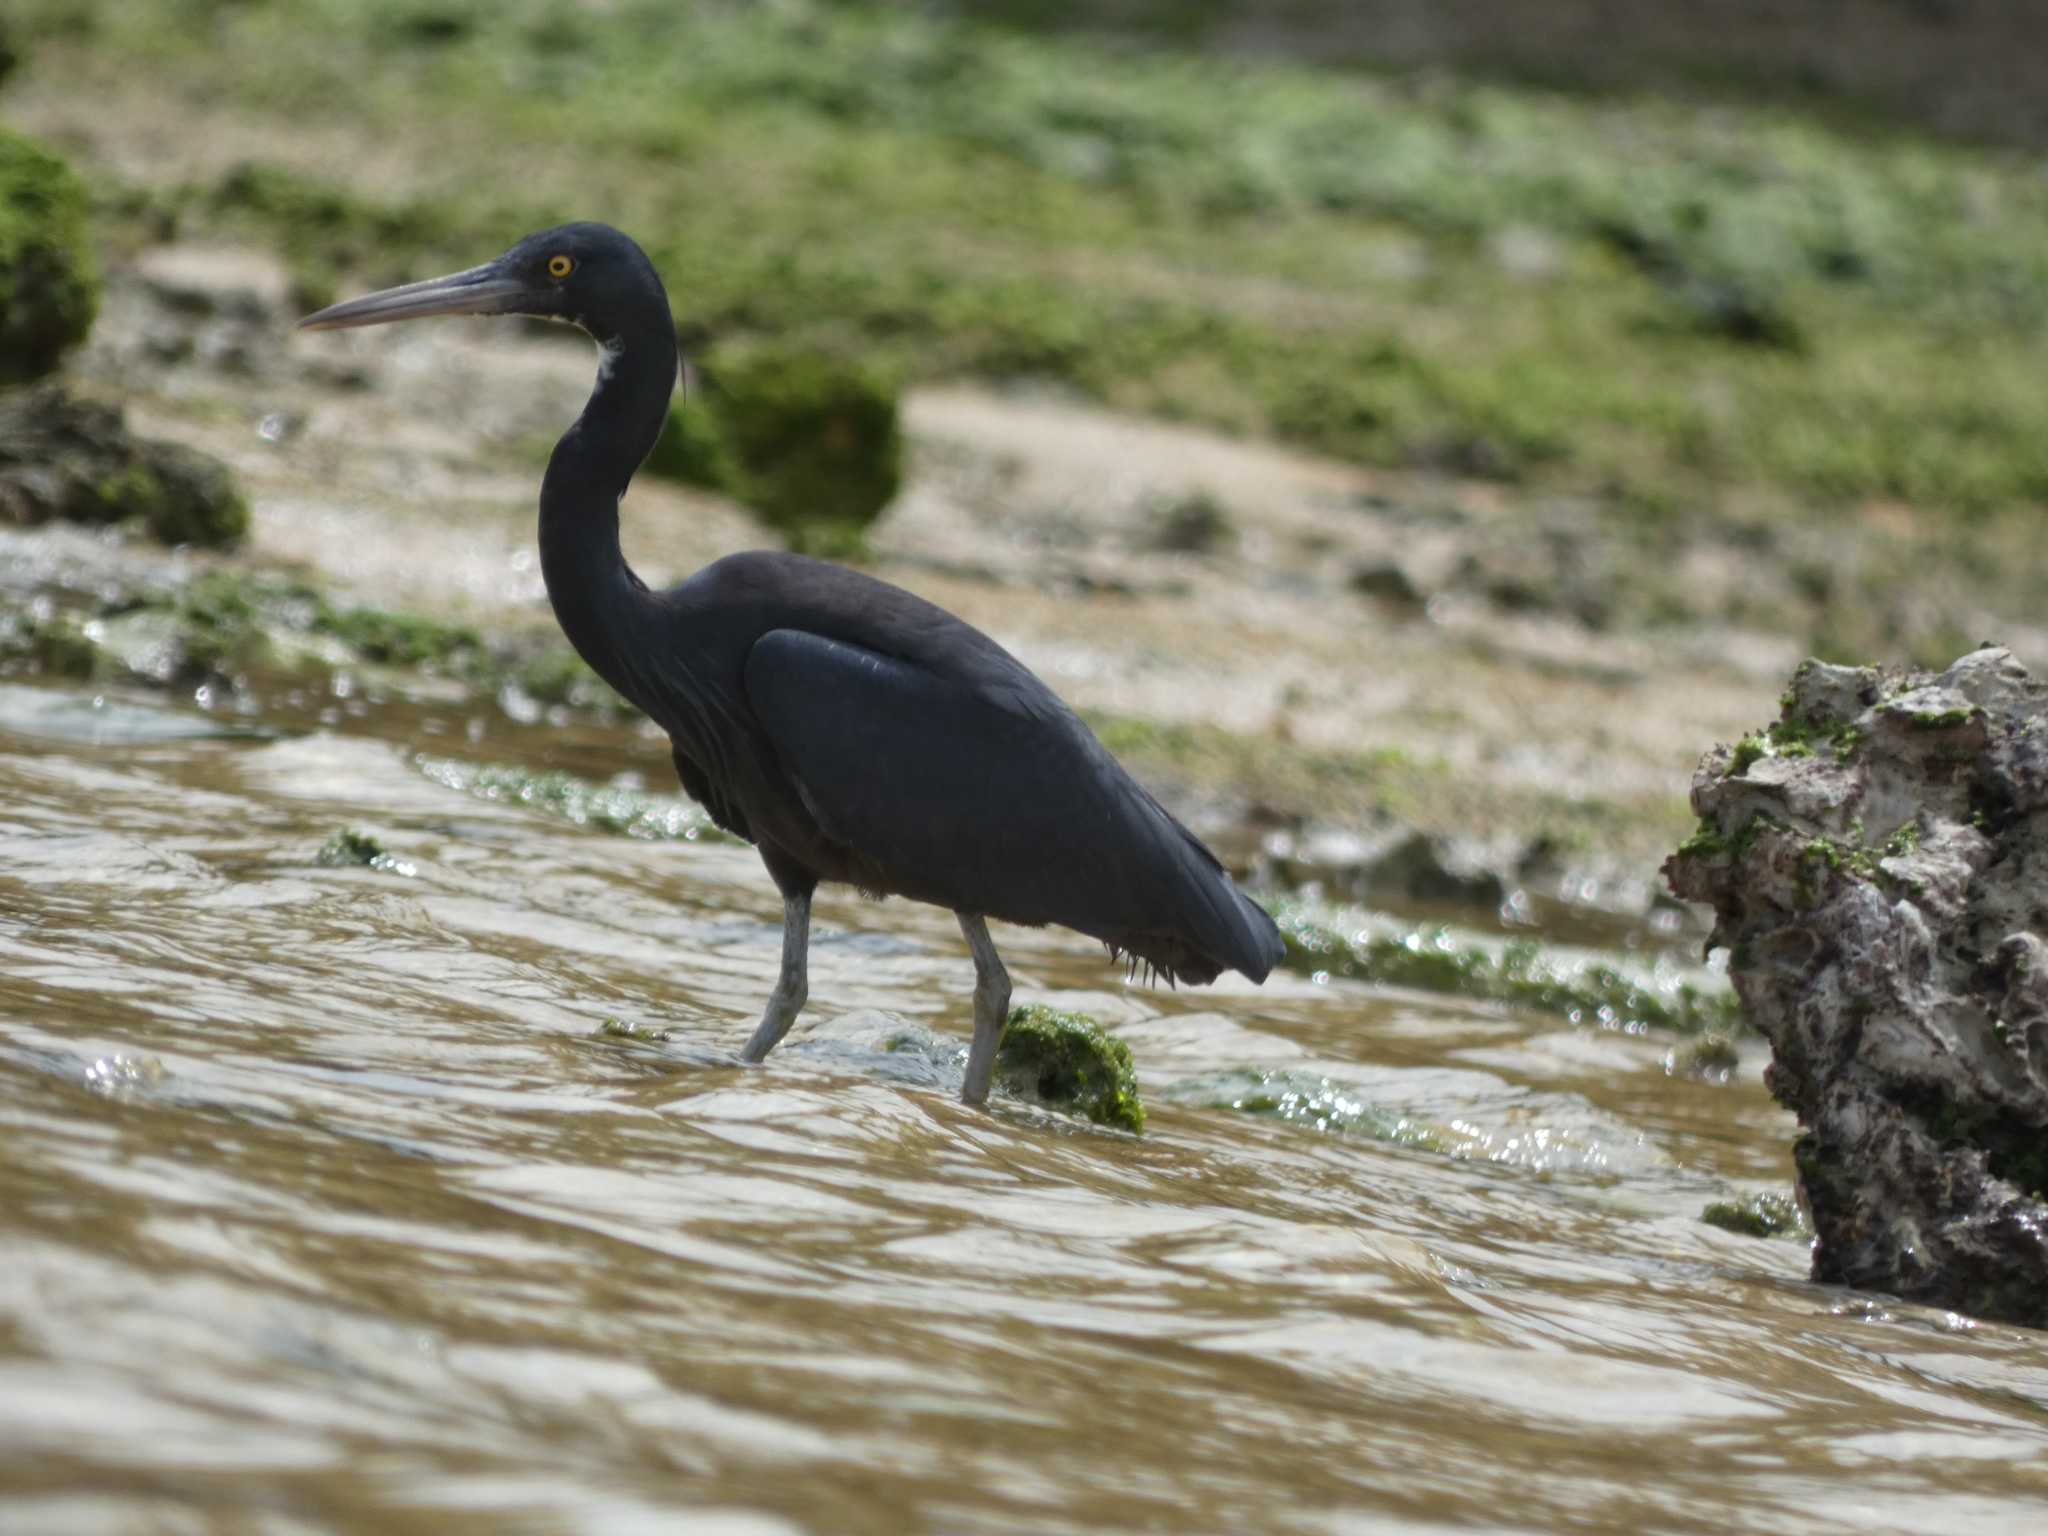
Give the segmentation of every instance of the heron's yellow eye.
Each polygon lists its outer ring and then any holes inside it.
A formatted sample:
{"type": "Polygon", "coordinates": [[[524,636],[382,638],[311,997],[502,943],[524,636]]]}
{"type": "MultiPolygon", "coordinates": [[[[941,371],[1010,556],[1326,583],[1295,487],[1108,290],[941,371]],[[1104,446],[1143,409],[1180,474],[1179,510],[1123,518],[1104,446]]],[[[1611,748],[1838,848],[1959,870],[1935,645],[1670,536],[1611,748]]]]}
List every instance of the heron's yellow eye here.
{"type": "Polygon", "coordinates": [[[556,279],[566,278],[574,270],[575,262],[571,257],[563,254],[557,254],[550,257],[547,264],[547,269],[550,276],[556,279]]]}

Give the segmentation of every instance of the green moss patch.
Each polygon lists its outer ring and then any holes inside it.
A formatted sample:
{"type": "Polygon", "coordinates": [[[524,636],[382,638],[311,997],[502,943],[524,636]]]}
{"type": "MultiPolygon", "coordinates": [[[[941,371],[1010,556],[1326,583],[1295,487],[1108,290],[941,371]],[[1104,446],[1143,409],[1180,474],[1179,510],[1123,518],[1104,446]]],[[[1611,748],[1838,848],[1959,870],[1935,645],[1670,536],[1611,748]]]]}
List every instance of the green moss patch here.
{"type": "Polygon", "coordinates": [[[1736,1234],[1759,1238],[1805,1235],[1810,1231],[1796,1201],[1789,1195],[1767,1194],[1746,1197],[1740,1200],[1712,1202],[1703,1209],[1700,1219],[1708,1224],[1736,1234]]]}
{"type": "Polygon", "coordinates": [[[53,371],[63,354],[86,339],[99,305],[99,279],[91,248],[85,185],[60,159],[31,140],[0,127],[0,384],[25,382],[53,371]]]}
{"type": "Polygon", "coordinates": [[[786,345],[753,347],[708,367],[702,389],[672,408],[670,420],[647,465],[651,471],[731,494],[799,551],[844,556],[859,551],[863,531],[894,498],[901,484],[902,454],[897,386],[879,370],[827,350],[786,345]]]}
{"type": "Polygon", "coordinates": [[[472,658],[483,653],[483,641],[473,628],[378,609],[360,608],[337,610],[323,607],[314,617],[312,628],[338,637],[367,660],[382,664],[405,666],[448,663],[452,660],[472,658]]]}
{"type": "Polygon", "coordinates": [[[996,1072],[1005,1083],[1048,1104],[1085,1117],[1097,1123],[1137,1133],[1143,1130],[1145,1117],[1129,1047],[1109,1036],[1088,1016],[1061,1012],[1042,1005],[1022,1005],[1011,1010],[997,1054],[996,1072]]]}

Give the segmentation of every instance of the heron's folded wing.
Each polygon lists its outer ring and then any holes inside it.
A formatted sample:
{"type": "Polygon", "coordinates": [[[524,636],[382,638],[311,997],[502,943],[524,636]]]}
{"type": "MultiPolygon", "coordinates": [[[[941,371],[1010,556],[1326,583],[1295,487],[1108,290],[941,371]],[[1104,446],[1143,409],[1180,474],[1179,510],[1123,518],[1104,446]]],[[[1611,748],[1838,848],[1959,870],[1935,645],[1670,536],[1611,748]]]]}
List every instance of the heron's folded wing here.
{"type": "Polygon", "coordinates": [[[751,650],[745,672],[749,702],[821,830],[887,876],[888,888],[908,896],[1027,923],[1057,922],[1101,935],[1156,921],[1182,907],[1208,856],[1133,782],[1075,717],[1023,673],[1022,684],[1038,708],[1017,709],[1011,679],[992,687],[952,678],[864,647],[785,628],[765,635],[751,650]]]}

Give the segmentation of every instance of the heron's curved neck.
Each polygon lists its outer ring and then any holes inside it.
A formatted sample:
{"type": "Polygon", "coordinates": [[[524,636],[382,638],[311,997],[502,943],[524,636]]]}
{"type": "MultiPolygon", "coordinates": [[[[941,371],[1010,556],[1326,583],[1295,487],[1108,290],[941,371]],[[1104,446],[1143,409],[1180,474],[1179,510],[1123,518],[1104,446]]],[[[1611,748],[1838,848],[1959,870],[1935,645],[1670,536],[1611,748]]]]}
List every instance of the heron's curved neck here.
{"type": "Polygon", "coordinates": [[[664,299],[649,306],[660,311],[618,337],[600,340],[602,357],[596,385],[579,419],[557,443],[544,477],[540,499],[540,554],[546,589],[561,626],[579,653],[613,687],[633,698],[629,638],[654,599],[625,561],[619,539],[619,501],[661,430],[677,375],[678,360],[672,323],[664,299]]]}

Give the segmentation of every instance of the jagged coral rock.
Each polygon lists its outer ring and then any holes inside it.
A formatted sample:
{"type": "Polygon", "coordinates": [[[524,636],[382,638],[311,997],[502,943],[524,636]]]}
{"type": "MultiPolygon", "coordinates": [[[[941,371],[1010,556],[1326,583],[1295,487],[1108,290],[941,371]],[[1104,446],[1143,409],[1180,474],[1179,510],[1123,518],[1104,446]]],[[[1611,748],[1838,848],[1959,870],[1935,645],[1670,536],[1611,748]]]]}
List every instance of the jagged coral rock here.
{"type": "Polygon", "coordinates": [[[1692,784],[1701,829],[1665,866],[1677,894],[1712,904],[1744,1010],[1773,1048],[1769,1087],[1802,1123],[1795,1158],[1816,1231],[1813,1277],[2031,1326],[2048,1326],[2048,815],[2048,694],[2005,649],[1986,646],[1934,676],[1806,663],[1795,676],[1780,719],[1765,732],[1707,754],[1692,784]]]}

